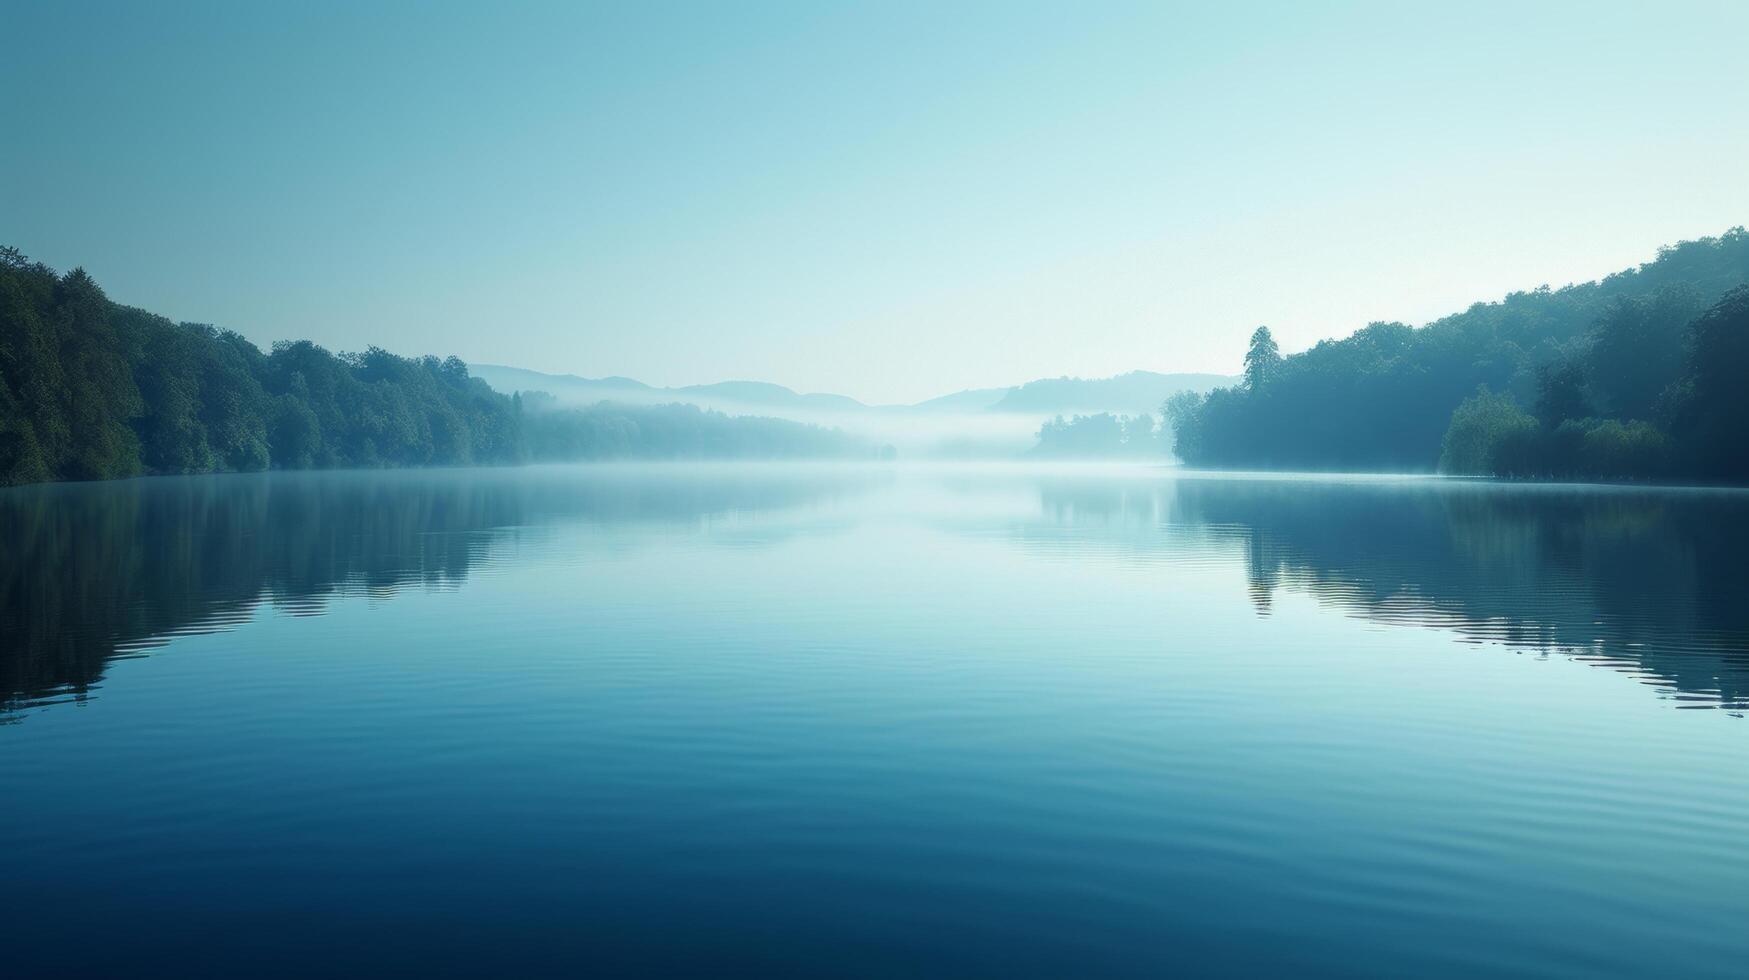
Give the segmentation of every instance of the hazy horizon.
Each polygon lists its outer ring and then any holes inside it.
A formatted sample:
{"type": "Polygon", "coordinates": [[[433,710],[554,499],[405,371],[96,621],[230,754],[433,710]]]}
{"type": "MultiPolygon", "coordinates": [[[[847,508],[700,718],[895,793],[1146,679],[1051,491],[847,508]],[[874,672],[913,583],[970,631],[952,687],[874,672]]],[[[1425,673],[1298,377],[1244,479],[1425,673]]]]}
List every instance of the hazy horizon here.
{"type": "MultiPolygon", "coordinates": [[[[656,391],[680,391],[691,388],[708,388],[721,385],[756,384],[778,384],[758,378],[724,378],[708,381],[669,385],[650,384],[642,379],[620,374],[584,375],[575,372],[536,368],[481,360],[468,362],[470,368],[475,369],[524,371],[533,374],[591,382],[618,381],[636,382],[656,391]]],[[[980,391],[1013,390],[1034,382],[1057,380],[1102,381],[1138,373],[1147,373],[1149,369],[1138,369],[1100,378],[1086,378],[1064,375],[1029,378],[1011,383],[956,389],[909,402],[868,402],[857,399],[866,408],[909,408],[956,395],[980,391]]],[[[1169,376],[1179,375],[1217,377],[1237,382],[1242,376],[1236,373],[1157,371],[1152,373],[1169,376]]],[[[837,392],[783,385],[778,385],[798,395],[842,395],[837,392]]]]}
{"type": "Polygon", "coordinates": [[[1098,379],[1135,370],[1236,374],[1250,330],[1267,323],[1290,353],[1380,319],[1420,324],[1515,290],[1586,281],[1650,260],[1658,248],[1749,221],[1749,187],[1729,164],[1749,151],[1749,131],[1733,125],[1749,71],[1734,49],[1749,27],[1745,6],[1698,3],[1659,10],[1585,4],[1413,11],[1363,3],[1338,9],[986,6],[543,9],[497,18],[458,5],[397,11],[22,6],[13,10],[7,131],[32,135],[0,148],[2,240],[56,267],[86,266],[116,299],[179,318],[233,327],[257,342],[304,337],[334,349],[382,347],[589,377],[619,375],[666,387],[748,378],[885,405],[1063,375],[1098,379]]]}
{"type": "Polygon", "coordinates": [[[1749,2],[1208,3],[1035,0],[249,3],[5,3],[0,117],[0,809],[9,976],[761,976],[1105,978],[1177,976],[1736,977],[1749,957],[1749,602],[1749,58],[1749,2]]]}

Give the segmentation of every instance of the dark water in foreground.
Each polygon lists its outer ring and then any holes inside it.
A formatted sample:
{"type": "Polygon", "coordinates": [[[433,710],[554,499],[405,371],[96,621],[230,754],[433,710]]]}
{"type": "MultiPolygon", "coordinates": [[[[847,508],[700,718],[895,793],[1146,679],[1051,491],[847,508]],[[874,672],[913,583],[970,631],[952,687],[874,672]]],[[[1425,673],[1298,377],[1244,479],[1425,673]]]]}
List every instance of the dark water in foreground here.
{"type": "Polygon", "coordinates": [[[0,492],[0,842],[0,972],[10,976],[630,973],[1066,976],[1190,973],[1409,976],[1743,976],[1749,950],[1749,493],[1491,485],[1432,480],[1245,478],[1115,469],[603,468],[169,478],[0,492]]]}

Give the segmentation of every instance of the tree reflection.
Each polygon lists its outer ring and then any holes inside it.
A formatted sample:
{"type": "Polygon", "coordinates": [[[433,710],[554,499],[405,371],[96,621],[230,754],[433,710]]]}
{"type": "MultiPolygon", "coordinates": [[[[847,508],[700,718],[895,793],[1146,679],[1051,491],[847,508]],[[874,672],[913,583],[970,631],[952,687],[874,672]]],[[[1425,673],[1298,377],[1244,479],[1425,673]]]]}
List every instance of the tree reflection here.
{"type": "Polygon", "coordinates": [[[364,595],[387,599],[408,588],[451,589],[490,556],[490,545],[508,529],[561,520],[692,522],[713,513],[790,506],[849,490],[848,480],[823,473],[755,475],[747,468],[674,469],[655,480],[638,467],[591,469],[285,473],[175,478],[18,488],[0,493],[0,707],[13,711],[44,699],[81,698],[101,679],[109,662],[180,635],[228,629],[266,602],[290,614],[317,615],[335,596],[364,595]]]}
{"type": "Polygon", "coordinates": [[[1041,483],[1042,512],[1053,523],[1075,518],[1089,534],[1096,523],[1125,547],[1158,560],[1205,560],[1212,552],[1243,563],[1247,591],[1260,616],[1269,614],[1279,588],[1298,590],[1328,605],[1381,623],[1449,629],[1468,641],[1567,654],[1632,672],[1684,705],[1749,707],[1749,580],[1749,494],[1733,491],[1528,485],[1442,480],[1407,481],[1186,477],[1149,482],[1058,479],[1041,483]],[[1121,510],[1152,515],[1117,526],[1084,518],[1121,510]],[[1134,501],[1146,492],[1155,499],[1144,509],[1134,501]]]}

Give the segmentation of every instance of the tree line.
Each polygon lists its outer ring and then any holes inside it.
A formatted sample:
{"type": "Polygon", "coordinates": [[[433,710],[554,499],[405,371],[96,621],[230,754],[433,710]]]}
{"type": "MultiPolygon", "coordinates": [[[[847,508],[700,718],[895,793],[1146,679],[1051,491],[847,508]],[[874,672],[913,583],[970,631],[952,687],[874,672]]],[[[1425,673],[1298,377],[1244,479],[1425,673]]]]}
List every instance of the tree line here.
{"type": "Polygon", "coordinates": [[[361,353],[332,353],[308,341],[281,341],[265,353],[237,332],[181,322],[112,302],[82,268],[60,274],[8,247],[0,249],[0,485],[166,474],[313,468],[504,464],[535,460],[872,454],[875,449],[839,432],[772,419],[732,418],[684,406],[559,408],[547,401],[531,411],[520,395],[503,395],[471,375],[459,358],[402,357],[373,346],[361,353]]]}
{"type": "Polygon", "coordinates": [[[1661,249],[1656,260],[1592,283],[1515,293],[1415,329],[1402,323],[1372,323],[1349,337],[1283,357],[1267,326],[1252,335],[1242,383],[1203,395],[1178,395],[1162,406],[1180,458],[1195,466],[1446,472],[1534,478],[1749,480],[1749,397],[1741,381],[1749,372],[1749,235],[1741,226],[1720,235],[1661,249]]]}
{"type": "Polygon", "coordinates": [[[1088,415],[1056,416],[1042,424],[1037,434],[1037,443],[1033,451],[1034,456],[1053,458],[1116,458],[1158,455],[1162,450],[1153,416],[1145,413],[1134,416],[1116,414],[1107,412],[1088,415]]]}

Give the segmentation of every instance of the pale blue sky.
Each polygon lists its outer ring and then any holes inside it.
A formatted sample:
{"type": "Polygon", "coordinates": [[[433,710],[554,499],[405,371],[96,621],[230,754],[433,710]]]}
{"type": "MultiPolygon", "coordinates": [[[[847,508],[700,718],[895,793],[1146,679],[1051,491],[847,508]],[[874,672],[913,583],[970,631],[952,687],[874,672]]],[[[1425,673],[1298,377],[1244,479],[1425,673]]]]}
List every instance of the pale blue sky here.
{"type": "Polygon", "coordinates": [[[504,5],[81,4],[1,0],[0,239],[60,268],[84,264],[115,298],[178,318],[218,322],[259,341],[306,336],[337,350],[377,345],[586,375],[625,374],[661,385],[749,378],[891,402],[1057,374],[1104,375],[1135,369],[1237,371],[1248,331],[1267,322],[1290,351],[1382,318],[1420,322],[1509,290],[1592,278],[1651,257],[1657,246],[1749,222],[1749,3],[1127,4],[968,3],[504,5]]]}

